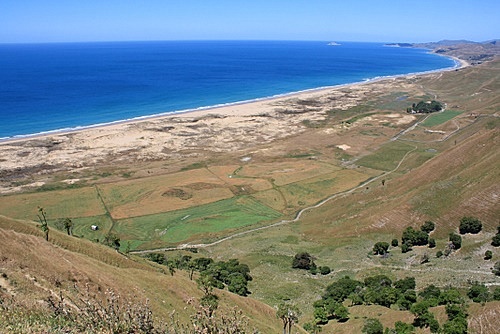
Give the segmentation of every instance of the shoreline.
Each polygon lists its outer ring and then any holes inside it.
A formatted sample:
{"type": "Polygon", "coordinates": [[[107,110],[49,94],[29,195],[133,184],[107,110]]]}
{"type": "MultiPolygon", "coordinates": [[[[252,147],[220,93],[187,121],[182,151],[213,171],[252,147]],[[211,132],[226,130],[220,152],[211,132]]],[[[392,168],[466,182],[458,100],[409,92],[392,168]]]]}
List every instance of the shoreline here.
{"type": "MultiPolygon", "coordinates": [[[[257,103],[278,101],[281,99],[291,98],[312,93],[321,93],[329,90],[347,88],[387,80],[393,80],[399,78],[405,78],[413,76],[425,75],[456,70],[469,66],[468,62],[457,57],[437,54],[433,53],[434,54],[454,60],[456,66],[433,70],[386,76],[378,76],[361,81],[330,86],[326,86],[313,88],[270,96],[228,103],[182,110],[164,112],[151,115],[139,116],[133,118],[89,125],[45,131],[33,134],[17,135],[10,137],[4,137],[0,138],[0,145],[50,137],[51,136],[64,135],[98,129],[103,129],[123,125],[127,125],[170,118],[203,113],[209,114],[210,112],[220,110],[220,109],[257,103]]],[[[201,114],[200,117],[205,116],[201,114]]]]}

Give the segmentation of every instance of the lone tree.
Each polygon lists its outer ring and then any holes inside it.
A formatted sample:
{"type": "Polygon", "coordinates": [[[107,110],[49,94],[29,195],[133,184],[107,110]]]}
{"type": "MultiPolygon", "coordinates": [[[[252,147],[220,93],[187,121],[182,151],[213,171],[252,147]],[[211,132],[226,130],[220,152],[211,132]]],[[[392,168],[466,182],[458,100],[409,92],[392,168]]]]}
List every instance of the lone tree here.
{"type": "Polygon", "coordinates": [[[282,303],[278,306],[278,309],[276,314],[277,318],[281,319],[281,320],[283,324],[283,334],[291,334],[291,329],[294,324],[298,322],[298,319],[300,315],[300,311],[295,305],[291,305],[282,303]]]}
{"type": "Polygon", "coordinates": [[[68,235],[72,235],[72,230],[73,224],[71,219],[69,218],[65,218],[63,221],[64,228],[67,232],[68,235]]]}
{"type": "Polygon", "coordinates": [[[42,207],[38,207],[38,212],[37,216],[40,222],[40,227],[44,234],[45,240],[48,241],[49,235],[49,229],[46,217],[46,213],[44,209],[42,207]]]}
{"type": "Polygon", "coordinates": [[[384,255],[388,252],[389,244],[390,243],[384,242],[378,242],[374,245],[373,249],[373,253],[376,255],[384,255]]]}
{"type": "Polygon", "coordinates": [[[465,234],[467,233],[476,234],[480,232],[482,228],[482,224],[480,220],[478,218],[474,217],[462,217],[460,221],[460,223],[459,230],[460,234],[465,234]]]}
{"type": "Polygon", "coordinates": [[[313,267],[317,267],[316,266],[314,262],[314,259],[309,253],[305,252],[301,252],[301,253],[296,254],[293,260],[292,264],[292,268],[304,269],[309,270],[313,267]]]}

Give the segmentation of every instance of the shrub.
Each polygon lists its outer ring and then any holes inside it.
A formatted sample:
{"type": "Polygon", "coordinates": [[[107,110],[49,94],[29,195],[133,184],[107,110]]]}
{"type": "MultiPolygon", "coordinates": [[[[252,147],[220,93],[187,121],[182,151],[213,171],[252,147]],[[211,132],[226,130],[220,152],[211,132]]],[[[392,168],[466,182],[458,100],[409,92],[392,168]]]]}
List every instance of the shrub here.
{"type": "Polygon", "coordinates": [[[309,253],[305,252],[301,252],[301,253],[296,254],[293,260],[292,264],[292,268],[302,269],[309,270],[314,266],[315,267],[314,263],[313,258],[309,253]]]}
{"type": "Polygon", "coordinates": [[[415,246],[427,245],[428,241],[428,235],[426,232],[422,231],[418,231],[412,228],[413,227],[408,227],[408,228],[404,230],[402,237],[402,243],[405,244],[409,244],[415,246]]]}
{"type": "Polygon", "coordinates": [[[487,287],[483,284],[478,283],[480,282],[475,282],[469,289],[467,293],[467,296],[475,302],[478,303],[483,303],[487,301],[490,297],[489,291],[487,287]]]}
{"type": "Polygon", "coordinates": [[[450,233],[449,238],[449,240],[452,244],[454,249],[456,249],[456,250],[461,248],[462,240],[461,236],[454,233],[450,233]]]}
{"type": "Polygon", "coordinates": [[[485,253],[484,258],[486,260],[490,260],[492,257],[492,252],[491,250],[487,250],[485,253]]]}
{"type": "Polygon", "coordinates": [[[436,247],[436,243],[435,239],[431,238],[430,237],[428,244],[429,248],[433,248],[436,247]]]}
{"type": "Polygon", "coordinates": [[[412,250],[411,246],[407,245],[409,244],[404,243],[401,245],[401,249],[402,253],[406,253],[412,250]]]}
{"type": "Polygon", "coordinates": [[[378,319],[370,318],[366,320],[362,329],[362,333],[367,334],[383,334],[384,329],[382,324],[378,319]]]}
{"type": "Polygon", "coordinates": [[[330,267],[326,266],[322,266],[318,268],[320,269],[319,270],[322,275],[327,275],[331,273],[331,271],[330,267]]]}
{"type": "Polygon", "coordinates": [[[393,239],[391,242],[391,246],[394,247],[398,247],[399,244],[398,239],[393,239]]]}
{"type": "Polygon", "coordinates": [[[497,261],[494,266],[492,270],[492,271],[496,276],[500,276],[500,261],[497,261]]]}
{"type": "Polygon", "coordinates": [[[441,251],[437,251],[436,253],[436,257],[439,258],[443,256],[443,252],[441,251]]]}
{"type": "Polygon", "coordinates": [[[498,226],[497,229],[497,233],[492,239],[491,245],[495,247],[496,247],[500,246],[500,226],[498,226]]]}
{"type": "Polygon", "coordinates": [[[373,253],[376,255],[384,255],[387,253],[389,246],[390,245],[386,242],[378,242],[374,245],[373,249],[373,253]]]}
{"type": "Polygon", "coordinates": [[[467,233],[476,234],[480,232],[482,228],[482,224],[480,220],[478,218],[472,217],[462,217],[460,221],[460,224],[459,228],[460,234],[465,234],[467,233]]]}
{"type": "Polygon", "coordinates": [[[431,221],[426,221],[421,227],[421,231],[428,233],[432,232],[435,228],[435,224],[431,221]]]}

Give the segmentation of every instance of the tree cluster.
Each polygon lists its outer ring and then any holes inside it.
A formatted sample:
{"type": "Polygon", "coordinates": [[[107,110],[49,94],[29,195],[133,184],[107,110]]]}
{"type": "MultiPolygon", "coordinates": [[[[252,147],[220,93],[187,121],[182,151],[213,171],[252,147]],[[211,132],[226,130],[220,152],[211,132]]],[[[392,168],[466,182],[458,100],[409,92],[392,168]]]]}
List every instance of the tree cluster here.
{"type": "Polygon", "coordinates": [[[328,275],[331,271],[330,267],[326,266],[317,266],[314,261],[315,258],[307,252],[300,252],[295,255],[292,264],[292,268],[297,269],[301,269],[308,270],[311,274],[316,275],[318,272],[323,275],[328,275]]]}
{"type": "Polygon", "coordinates": [[[384,275],[370,276],[362,282],[346,276],[327,286],[326,290],[322,298],[313,304],[314,310],[315,322],[319,324],[325,324],[330,320],[335,319],[339,321],[347,321],[349,317],[348,309],[344,305],[344,301],[348,299],[351,301],[351,305],[369,304],[375,304],[390,307],[395,304],[401,309],[408,310],[412,304],[416,301],[417,296],[415,290],[415,279],[412,277],[405,278],[394,282],[388,277],[384,275]]]}
{"type": "Polygon", "coordinates": [[[421,101],[417,103],[413,103],[411,107],[407,108],[407,112],[410,113],[429,113],[438,112],[444,109],[443,104],[440,102],[433,100],[431,101],[421,101]]]}
{"type": "Polygon", "coordinates": [[[240,263],[237,259],[231,259],[227,261],[220,261],[216,262],[209,258],[202,257],[193,259],[191,256],[187,255],[180,256],[169,260],[163,253],[150,253],[145,256],[150,260],[163,265],[166,265],[173,276],[176,269],[185,270],[189,272],[190,279],[192,279],[195,272],[199,272],[199,280],[203,280],[203,284],[211,288],[224,289],[226,286],[229,291],[237,294],[243,296],[249,295],[248,284],[252,279],[248,265],[240,263]]]}
{"type": "Polygon", "coordinates": [[[430,248],[435,247],[435,240],[429,237],[429,233],[433,231],[436,225],[431,221],[426,221],[420,228],[420,230],[417,230],[412,227],[409,227],[404,230],[402,234],[401,251],[405,253],[412,250],[412,246],[420,246],[429,245],[430,248]]]}

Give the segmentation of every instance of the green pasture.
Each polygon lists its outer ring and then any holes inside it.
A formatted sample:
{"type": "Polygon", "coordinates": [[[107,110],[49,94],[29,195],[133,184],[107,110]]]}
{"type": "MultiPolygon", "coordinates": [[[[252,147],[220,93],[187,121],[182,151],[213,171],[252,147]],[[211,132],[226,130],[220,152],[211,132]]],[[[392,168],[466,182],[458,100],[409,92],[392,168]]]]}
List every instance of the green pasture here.
{"type": "Polygon", "coordinates": [[[377,150],[371,154],[363,157],[357,161],[357,165],[375,169],[380,170],[389,171],[394,169],[405,155],[405,154],[413,149],[413,146],[397,141],[393,141],[383,145],[377,150]]]}
{"type": "Polygon", "coordinates": [[[243,197],[226,199],[217,202],[181,210],[120,220],[116,223],[113,229],[124,240],[130,240],[132,245],[138,248],[151,248],[161,247],[197,239],[208,238],[214,234],[227,230],[233,230],[265,221],[273,220],[281,217],[280,213],[250,197],[243,197]]]}
{"type": "MultiPolygon", "coordinates": [[[[95,241],[97,240],[102,241],[107,233],[108,233],[112,226],[112,222],[108,215],[102,215],[98,216],[90,217],[74,218],[72,219],[73,227],[73,235],[95,241]],[[92,225],[98,225],[98,230],[94,231],[91,228],[92,225]]],[[[51,222],[50,225],[54,226],[54,222],[51,222]]]]}
{"type": "Polygon", "coordinates": [[[422,126],[431,127],[435,126],[440,125],[446,122],[463,113],[462,111],[452,110],[445,110],[445,111],[438,113],[430,115],[422,124],[422,126]]]}

